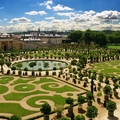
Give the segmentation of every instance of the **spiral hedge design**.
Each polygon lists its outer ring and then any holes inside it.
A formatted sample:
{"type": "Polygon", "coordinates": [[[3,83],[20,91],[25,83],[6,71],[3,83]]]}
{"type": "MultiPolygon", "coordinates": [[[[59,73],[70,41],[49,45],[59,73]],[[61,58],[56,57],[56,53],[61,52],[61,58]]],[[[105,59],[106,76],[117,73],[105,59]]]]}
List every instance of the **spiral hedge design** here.
{"type": "Polygon", "coordinates": [[[76,97],[77,99],[77,94],[81,92],[81,93],[86,91],[81,90],[78,88],[73,87],[73,86],[58,80],[50,77],[46,78],[41,78],[37,77],[33,79],[29,78],[23,78],[7,76],[3,77],[4,76],[0,76],[0,109],[1,107],[0,112],[2,114],[8,113],[12,115],[13,114],[15,114],[22,117],[22,119],[28,119],[32,116],[30,115],[34,116],[38,113],[41,114],[40,112],[40,108],[43,103],[49,103],[53,110],[55,105],[57,104],[61,104],[65,105],[65,99],[69,96],[76,97]],[[13,107],[10,106],[14,106],[14,111],[13,108],[13,107]]]}

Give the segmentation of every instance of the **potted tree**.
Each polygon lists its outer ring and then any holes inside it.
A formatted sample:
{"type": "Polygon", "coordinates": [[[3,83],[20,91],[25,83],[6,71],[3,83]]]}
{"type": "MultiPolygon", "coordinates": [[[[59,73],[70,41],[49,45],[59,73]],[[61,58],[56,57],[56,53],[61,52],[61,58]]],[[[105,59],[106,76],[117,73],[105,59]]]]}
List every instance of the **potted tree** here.
{"type": "Polygon", "coordinates": [[[101,102],[101,98],[100,97],[102,96],[102,92],[98,92],[97,95],[98,99],[97,97],[97,103],[100,104],[101,102]]]}
{"type": "Polygon", "coordinates": [[[83,115],[79,115],[75,116],[74,120],[85,120],[85,116],[83,115]]]}
{"type": "Polygon", "coordinates": [[[73,102],[74,102],[73,98],[69,97],[67,98],[66,99],[66,103],[69,104],[68,112],[68,116],[71,116],[73,112],[73,108],[72,105],[73,107],[73,102]]]}
{"type": "Polygon", "coordinates": [[[60,120],[69,120],[69,118],[65,117],[61,117],[60,120]]]}
{"type": "Polygon", "coordinates": [[[19,77],[22,73],[22,71],[20,69],[18,72],[19,77]]]}
{"type": "Polygon", "coordinates": [[[85,97],[81,95],[78,95],[78,104],[79,102],[78,107],[78,111],[79,113],[82,109],[82,104],[85,103],[85,97]]]}
{"type": "Polygon", "coordinates": [[[103,89],[104,95],[105,93],[105,98],[104,98],[106,102],[109,100],[109,94],[110,94],[112,89],[111,88],[109,85],[106,85],[103,89]]]}
{"type": "Polygon", "coordinates": [[[2,58],[0,58],[0,60],[1,72],[3,72],[3,71],[4,59],[2,58]]]}
{"type": "Polygon", "coordinates": [[[116,83],[114,83],[113,86],[114,86],[113,90],[114,92],[114,96],[117,97],[118,97],[118,93],[116,89],[118,89],[120,86],[116,83]]]}
{"type": "Polygon", "coordinates": [[[55,105],[54,111],[57,113],[57,117],[56,115],[57,118],[61,118],[63,110],[64,110],[64,106],[62,105],[55,105]]]}
{"type": "Polygon", "coordinates": [[[88,106],[87,109],[86,115],[89,119],[90,117],[90,120],[91,120],[96,117],[97,117],[98,113],[98,109],[94,106],[88,106]]]}
{"type": "Polygon", "coordinates": [[[9,120],[22,120],[21,117],[14,115],[12,115],[9,120]]]}
{"type": "Polygon", "coordinates": [[[88,72],[88,77],[91,78],[91,75],[92,71],[90,69],[88,72]]]}
{"type": "Polygon", "coordinates": [[[15,74],[16,67],[14,65],[11,69],[13,70],[13,74],[15,74]]]}
{"type": "Polygon", "coordinates": [[[86,94],[86,97],[88,102],[88,106],[91,106],[92,104],[92,100],[94,99],[93,95],[89,90],[86,94]]]}
{"type": "Polygon", "coordinates": [[[101,87],[102,87],[100,82],[98,82],[98,91],[100,91],[101,87]]]}
{"type": "Polygon", "coordinates": [[[51,111],[51,106],[47,103],[45,103],[41,106],[40,111],[42,112],[44,116],[44,120],[49,120],[49,115],[51,111]]]}
{"type": "Polygon", "coordinates": [[[36,66],[36,62],[32,62],[30,63],[29,64],[29,65],[32,69],[31,75],[34,76],[35,72],[34,74],[33,67],[36,66]]]}
{"type": "Polygon", "coordinates": [[[99,82],[103,82],[104,75],[102,74],[104,73],[100,73],[98,78],[99,82]]]}
{"type": "Polygon", "coordinates": [[[93,75],[95,74],[96,74],[94,70],[94,72],[92,76],[91,77],[91,92],[93,95],[94,85],[94,80],[96,79],[96,75],[93,75]]]}
{"type": "Polygon", "coordinates": [[[108,115],[109,117],[113,117],[114,116],[114,112],[117,108],[116,103],[112,101],[109,101],[106,105],[106,107],[108,111],[108,115]]]}
{"type": "Polygon", "coordinates": [[[26,66],[24,69],[26,77],[28,75],[27,70],[28,72],[28,68],[26,66]]]}
{"type": "Polygon", "coordinates": [[[39,74],[40,77],[41,75],[42,68],[38,68],[39,74]]]}

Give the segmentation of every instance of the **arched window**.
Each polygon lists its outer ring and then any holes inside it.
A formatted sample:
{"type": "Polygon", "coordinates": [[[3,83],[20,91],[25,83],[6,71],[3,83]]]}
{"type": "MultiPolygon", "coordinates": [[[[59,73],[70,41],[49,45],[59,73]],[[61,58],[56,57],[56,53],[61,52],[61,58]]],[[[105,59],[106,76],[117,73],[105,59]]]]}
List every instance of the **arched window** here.
{"type": "Polygon", "coordinates": [[[21,42],[19,45],[19,49],[23,49],[23,46],[21,42]]]}
{"type": "Polygon", "coordinates": [[[7,49],[7,47],[6,43],[3,42],[2,45],[2,50],[6,51],[7,49]]]}

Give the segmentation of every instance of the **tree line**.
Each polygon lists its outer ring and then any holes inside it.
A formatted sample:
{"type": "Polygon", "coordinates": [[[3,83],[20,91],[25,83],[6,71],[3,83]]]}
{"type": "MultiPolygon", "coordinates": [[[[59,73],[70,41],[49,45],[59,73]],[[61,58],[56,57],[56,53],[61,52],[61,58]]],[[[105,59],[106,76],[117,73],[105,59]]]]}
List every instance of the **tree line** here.
{"type": "MultiPolygon", "coordinates": [[[[118,31],[106,32],[108,31],[93,31],[89,29],[85,30],[87,31],[83,31],[77,30],[73,31],[68,34],[68,39],[67,43],[68,41],[71,42],[81,43],[83,42],[88,45],[90,45],[92,41],[93,42],[95,42],[93,43],[101,47],[104,46],[106,46],[108,44],[112,44],[116,45],[120,44],[120,32],[118,31]]],[[[65,42],[64,40],[63,42],[65,42]]]]}

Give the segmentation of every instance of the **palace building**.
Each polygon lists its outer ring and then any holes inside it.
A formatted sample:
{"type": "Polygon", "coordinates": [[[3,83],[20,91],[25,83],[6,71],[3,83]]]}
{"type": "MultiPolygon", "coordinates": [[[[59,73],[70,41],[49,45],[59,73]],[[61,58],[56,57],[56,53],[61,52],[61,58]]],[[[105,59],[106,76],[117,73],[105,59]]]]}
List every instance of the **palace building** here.
{"type": "Polygon", "coordinates": [[[5,50],[9,50],[13,49],[13,38],[11,34],[1,33],[0,36],[0,49],[5,50]]]}
{"type": "Polygon", "coordinates": [[[40,33],[40,31],[36,32],[32,32],[28,34],[22,34],[18,35],[3,33],[0,34],[0,49],[4,50],[4,51],[8,50],[17,49],[34,49],[44,47],[48,47],[52,45],[61,44],[62,42],[62,40],[66,40],[67,38],[67,36],[66,35],[50,34],[40,33]]]}

